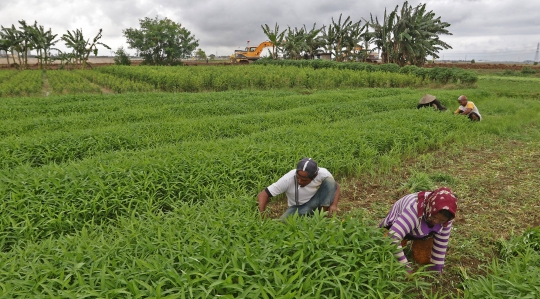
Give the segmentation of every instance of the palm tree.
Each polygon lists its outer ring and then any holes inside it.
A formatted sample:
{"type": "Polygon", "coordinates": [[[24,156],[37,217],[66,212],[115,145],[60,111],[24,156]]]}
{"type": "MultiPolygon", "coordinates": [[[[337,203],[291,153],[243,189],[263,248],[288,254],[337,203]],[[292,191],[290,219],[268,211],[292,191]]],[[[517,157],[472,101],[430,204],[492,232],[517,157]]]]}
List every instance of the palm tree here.
{"type": "Polygon", "coordinates": [[[276,21],[274,30],[271,30],[269,26],[266,24],[261,26],[265,35],[266,35],[269,41],[273,43],[272,52],[272,58],[276,60],[278,56],[277,52],[281,51],[281,49],[283,42],[284,35],[286,31],[286,29],[279,33],[279,26],[276,21]]]}

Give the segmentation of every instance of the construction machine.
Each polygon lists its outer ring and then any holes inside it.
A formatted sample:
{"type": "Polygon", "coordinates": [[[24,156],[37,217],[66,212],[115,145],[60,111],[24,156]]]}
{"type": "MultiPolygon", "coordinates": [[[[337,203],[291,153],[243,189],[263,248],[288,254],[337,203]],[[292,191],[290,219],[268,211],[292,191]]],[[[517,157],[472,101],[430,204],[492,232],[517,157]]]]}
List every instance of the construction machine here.
{"type": "Polygon", "coordinates": [[[230,62],[233,64],[248,64],[254,61],[259,59],[262,52],[264,48],[273,46],[273,43],[269,41],[265,41],[261,43],[257,46],[250,47],[248,42],[248,46],[243,50],[235,50],[234,54],[230,55],[230,62]]]}

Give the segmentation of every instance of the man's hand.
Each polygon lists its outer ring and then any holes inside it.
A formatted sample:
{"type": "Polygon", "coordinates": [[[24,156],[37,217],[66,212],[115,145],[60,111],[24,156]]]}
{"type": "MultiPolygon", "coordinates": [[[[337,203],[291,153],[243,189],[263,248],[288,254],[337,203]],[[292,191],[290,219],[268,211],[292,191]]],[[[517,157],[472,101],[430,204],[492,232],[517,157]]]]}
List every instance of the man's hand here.
{"type": "Polygon", "coordinates": [[[337,205],[333,205],[329,206],[328,210],[328,214],[329,216],[333,216],[336,212],[337,214],[338,209],[337,205]]]}
{"type": "Polygon", "coordinates": [[[269,197],[265,190],[263,190],[258,194],[257,199],[258,197],[258,207],[260,212],[263,213],[266,209],[266,207],[269,197]]]}

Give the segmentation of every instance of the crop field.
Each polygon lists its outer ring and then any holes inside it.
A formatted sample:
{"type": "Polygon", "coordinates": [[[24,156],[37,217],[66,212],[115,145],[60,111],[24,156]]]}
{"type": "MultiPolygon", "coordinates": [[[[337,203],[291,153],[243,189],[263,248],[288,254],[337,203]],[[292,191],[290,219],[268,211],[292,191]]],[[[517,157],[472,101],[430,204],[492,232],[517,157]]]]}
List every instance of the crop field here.
{"type": "Polygon", "coordinates": [[[540,196],[533,191],[540,181],[539,125],[540,121],[540,78],[512,78],[501,76],[466,76],[477,83],[464,82],[444,70],[444,84],[429,73],[419,76],[411,73],[301,68],[294,66],[251,66],[237,67],[104,67],[86,71],[0,71],[0,198],[0,298],[480,298],[482,293],[494,298],[535,298],[539,296],[540,234],[534,210],[540,208],[540,196]],[[393,255],[394,248],[375,225],[398,197],[424,186],[450,186],[461,198],[443,278],[415,266],[416,272],[409,276],[393,255]],[[264,216],[257,211],[256,194],[294,167],[296,162],[307,155],[332,172],[342,186],[342,202],[337,216],[292,217],[286,224],[274,219],[284,210],[284,197],[275,198],[264,216]],[[459,94],[464,94],[479,107],[484,120],[476,124],[453,114],[459,94]],[[415,108],[424,93],[434,94],[450,111],[442,112],[415,108]],[[491,189],[503,176],[500,165],[519,180],[500,192],[491,189]],[[484,226],[504,218],[504,226],[489,229],[484,226]],[[505,208],[511,209],[511,219],[503,217],[505,208]],[[506,151],[502,164],[494,163],[506,151]],[[520,145],[508,150],[506,144],[520,145]]]}

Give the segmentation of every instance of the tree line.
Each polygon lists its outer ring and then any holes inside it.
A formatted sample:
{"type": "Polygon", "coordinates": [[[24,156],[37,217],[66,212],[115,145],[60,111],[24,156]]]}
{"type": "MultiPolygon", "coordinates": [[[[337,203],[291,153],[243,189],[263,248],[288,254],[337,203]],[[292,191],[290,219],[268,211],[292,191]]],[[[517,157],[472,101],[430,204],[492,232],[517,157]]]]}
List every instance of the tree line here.
{"type": "MultiPolygon", "coordinates": [[[[286,59],[296,60],[301,59],[314,59],[320,52],[331,53],[335,61],[366,61],[372,51],[380,51],[382,63],[394,63],[401,66],[408,65],[422,66],[426,61],[428,56],[439,58],[437,53],[444,49],[451,49],[450,45],[439,39],[439,35],[452,35],[447,29],[451,24],[442,21],[433,11],[428,11],[425,4],[419,4],[414,7],[405,1],[400,10],[398,5],[390,12],[385,11],[381,20],[370,14],[369,20],[364,19],[354,22],[350,16],[345,18],[340,14],[338,20],[331,19],[331,24],[318,28],[315,23],[311,28],[307,27],[280,29],[277,22],[273,29],[267,24],[261,25],[262,30],[272,44],[271,58],[277,59],[280,54],[286,59]]],[[[17,51],[18,63],[13,55],[13,63],[22,68],[27,68],[28,51],[36,50],[40,68],[46,67],[52,60],[60,60],[62,64],[80,64],[84,69],[88,65],[88,58],[91,53],[98,54],[97,44],[111,49],[99,41],[102,36],[102,29],[92,40],[85,39],[81,30],[68,31],[58,40],[51,30],[45,31],[43,26],[38,26],[37,22],[30,26],[23,19],[18,27],[0,27],[0,49],[13,54],[17,51]],[[66,46],[71,52],[63,52],[53,47],[60,40],[64,41],[66,46]],[[54,57],[50,55],[50,50],[57,50],[60,54],[54,57]]],[[[143,58],[143,64],[156,65],[173,65],[182,64],[181,59],[191,57],[200,43],[192,33],[181,25],[167,18],[161,19],[157,17],[139,19],[140,28],[126,28],[122,32],[127,41],[128,47],[137,51],[136,55],[143,58]]],[[[115,52],[119,57],[114,61],[120,64],[130,64],[129,58],[122,47],[115,52]]],[[[202,49],[195,54],[201,56],[202,49]]]]}
{"type": "MultiPolygon", "coordinates": [[[[0,49],[11,54],[14,64],[20,69],[24,69],[28,68],[28,55],[31,50],[36,50],[39,67],[45,70],[51,62],[55,60],[60,60],[62,65],[67,64],[76,64],[80,65],[84,68],[89,65],[88,60],[90,53],[98,54],[97,44],[109,49],[110,47],[99,41],[102,36],[102,28],[92,40],[84,38],[82,30],[78,29],[63,34],[59,39],[55,39],[59,34],[53,34],[50,28],[46,32],[43,25],[38,25],[36,20],[33,25],[27,24],[26,20],[19,20],[19,28],[14,25],[10,27],[0,26],[0,49]],[[72,50],[71,52],[64,52],[54,47],[60,40],[65,42],[66,47],[72,50]],[[52,56],[50,50],[58,50],[58,56],[52,56]]],[[[9,66],[11,62],[9,55],[5,55],[9,66]]]]}
{"type": "Polygon", "coordinates": [[[405,1],[400,10],[398,5],[389,13],[385,10],[382,21],[370,14],[370,20],[363,19],[355,22],[349,17],[343,18],[342,13],[337,20],[331,19],[331,24],[317,28],[315,23],[312,28],[301,27],[289,28],[281,31],[277,22],[273,29],[267,24],[261,26],[264,33],[274,45],[270,56],[276,60],[280,53],[286,59],[313,59],[316,54],[321,52],[330,53],[335,61],[366,61],[370,52],[376,50],[380,52],[382,63],[393,63],[403,66],[407,64],[421,66],[425,63],[428,56],[439,58],[437,53],[444,49],[451,49],[450,45],[439,39],[439,35],[453,35],[447,29],[451,24],[442,21],[433,11],[428,11],[425,4],[420,4],[414,7],[405,1]]]}

